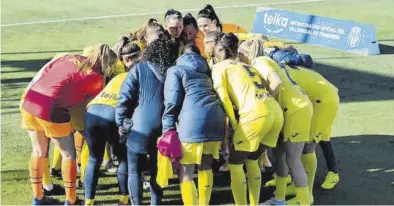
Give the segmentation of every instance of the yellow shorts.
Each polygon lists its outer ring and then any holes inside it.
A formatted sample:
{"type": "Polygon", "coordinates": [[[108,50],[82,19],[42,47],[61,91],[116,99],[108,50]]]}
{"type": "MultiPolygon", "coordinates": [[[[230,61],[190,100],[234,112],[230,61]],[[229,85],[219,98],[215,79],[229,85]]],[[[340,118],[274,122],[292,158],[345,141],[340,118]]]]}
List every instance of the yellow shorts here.
{"type": "Polygon", "coordinates": [[[300,109],[292,114],[288,114],[284,113],[284,123],[283,128],[284,142],[290,141],[291,142],[308,142],[310,139],[310,130],[311,122],[313,114],[313,108],[311,104],[310,106],[300,109]]]}
{"type": "Polygon", "coordinates": [[[71,124],[73,129],[77,131],[84,131],[85,124],[86,106],[87,105],[79,105],[81,106],[77,106],[70,109],[71,119],[71,124]]]}
{"type": "Polygon", "coordinates": [[[323,98],[316,100],[312,101],[313,105],[313,115],[311,125],[310,137],[310,141],[314,140],[318,143],[320,141],[329,141],[331,136],[331,128],[336,117],[338,112],[339,106],[339,96],[335,96],[329,95],[329,98],[323,98]]]}
{"type": "Polygon", "coordinates": [[[182,164],[201,164],[202,155],[204,154],[208,155],[212,155],[214,159],[219,159],[219,150],[221,145],[221,141],[211,141],[213,142],[192,143],[182,143],[182,150],[183,156],[180,160],[181,165],[182,164]]]}
{"type": "Polygon", "coordinates": [[[49,137],[54,138],[69,136],[72,130],[71,124],[70,122],[64,123],[54,123],[50,122],[40,119],[33,115],[21,109],[20,112],[21,112],[22,120],[21,126],[23,129],[40,131],[44,131],[46,136],[49,137]]]}
{"type": "Polygon", "coordinates": [[[258,148],[261,143],[269,147],[276,147],[276,146],[280,131],[282,130],[283,124],[283,116],[282,112],[278,112],[267,116],[262,117],[246,123],[240,123],[235,130],[233,138],[234,147],[236,151],[255,152],[258,148]]]}

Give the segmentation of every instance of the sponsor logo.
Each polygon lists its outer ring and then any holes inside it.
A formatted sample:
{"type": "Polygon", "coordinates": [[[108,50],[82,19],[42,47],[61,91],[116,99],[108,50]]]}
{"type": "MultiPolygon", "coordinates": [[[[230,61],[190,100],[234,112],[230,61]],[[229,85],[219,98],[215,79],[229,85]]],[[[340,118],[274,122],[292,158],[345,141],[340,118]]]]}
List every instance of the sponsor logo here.
{"type": "Polygon", "coordinates": [[[283,31],[285,27],[286,28],[287,28],[289,20],[289,18],[281,16],[280,14],[276,13],[275,13],[272,15],[271,15],[267,13],[264,14],[264,18],[265,30],[266,28],[268,32],[273,33],[279,33],[283,31]],[[272,29],[271,29],[273,25],[274,26],[276,26],[272,29]],[[271,28],[268,28],[269,25],[271,28]]]}
{"type": "Polygon", "coordinates": [[[349,33],[347,37],[347,43],[349,47],[353,48],[357,46],[358,46],[361,41],[361,28],[357,26],[353,26],[355,27],[352,27],[350,32],[349,33]]]}

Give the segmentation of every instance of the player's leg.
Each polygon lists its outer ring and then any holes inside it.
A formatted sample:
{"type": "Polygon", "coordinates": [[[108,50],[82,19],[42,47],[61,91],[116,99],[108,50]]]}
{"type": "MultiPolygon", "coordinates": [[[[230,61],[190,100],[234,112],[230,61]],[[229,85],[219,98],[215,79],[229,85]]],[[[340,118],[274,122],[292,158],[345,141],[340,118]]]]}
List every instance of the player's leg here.
{"type": "Polygon", "coordinates": [[[62,160],[60,151],[58,147],[54,146],[53,155],[52,163],[51,174],[52,177],[61,178],[62,178],[61,171],[61,166],[62,160]]]}
{"type": "Polygon", "coordinates": [[[179,175],[180,181],[180,186],[182,198],[184,205],[197,205],[198,203],[197,190],[195,184],[193,180],[193,177],[195,165],[193,164],[181,164],[180,167],[179,175]]]}
{"type": "Polygon", "coordinates": [[[333,145],[331,141],[331,129],[338,112],[339,106],[339,99],[338,95],[331,95],[324,98],[318,106],[322,107],[321,112],[321,116],[324,118],[321,124],[321,128],[322,132],[319,138],[319,144],[321,147],[327,164],[328,172],[324,182],[321,186],[324,189],[330,189],[334,188],[339,181],[339,175],[336,166],[336,160],[333,145]]]}
{"type": "Polygon", "coordinates": [[[245,163],[246,165],[247,174],[248,178],[248,183],[249,197],[250,205],[258,205],[259,201],[261,186],[262,181],[260,168],[259,165],[258,160],[264,151],[266,151],[266,147],[264,145],[260,144],[258,149],[257,150],[257,151],[251,153],[245,163]]]}
{"type": "MultiPolygon", "coordinates": [[[[81,174],[84,174],[84,178],[85,202],[86,205],[93,205],[95,197],[99,176],[99,172],[104,153],[104,149],[107,141],[112,134],[113,130],[112,129],[111,121],[104,118],[102,114],[107,114],[112,111],[107,111],[102,107],[98,105],[93,105],[88,108],[86,116],[85,127],[85,144],[82,149],[82,156],[84,156],[84,152],[85,148],[89,151],[88,156],[88,162],[86,168],[82,167],[81,174]]],[[[81,162],[85,165],[84,161],[81,162]]],[[[86,158],[82,158],[82,160],[86,158]]]]}
{"type": "MultiPolygon", "coordinates": [[[[48,152],[44,158],[43,159],[44,168],[43,173],[43,182],[42,180],[44,190],[44,194],[45,196],[64,195],[64,188],[57,184],[53,184],[51,177],[51,175],[49,163],[49,159],[48,157],[50,144],[50,140],[48,137],[48,146],[47,150],[48,152]]],[[[60,175],[61,175],[60,171],[59,174],[60,175]]]]}
{"type": "MultiPolygon", "coordinates": [[[[199,205],[209,205],[210,200],[213,186],[213,174],[212,169],[213,159],[213,155],[211,154],[203,154],[201,159],[201,163],[198,167],[198,189],[199,201],[199,205]]],[[[206,148],[204,145],[204,149],[206,148]]]]}
{"type": "Polygon", "coordinates": [[[335,186],[339,181],[339,176],[336,164],[336,160],[332,141],[331,140],[329,141],[320,141],[319,144],[321,148],[325,158],[328,171],[327,175],[325,179],[325,180],[321,186],[324,189],[331,189],[335,187],[335,186]]]}
{"type": "Polygon", "coordinates": [[[43,159],[48,156],[48,145],[49,143],[48,138],[45,134],[45,130],[39,122],[37,118],[21,109],[21,116],[22,122],[21,126],[23,129],[27,129],[29,137],[30,137],[32,146],[32,151],[30,160],[29,165],[29,172],[30,180],[33,192],[33,205],[48,204],[56,204],[52,198],[48,198],[44,196],[43,184],[42,184],[44,169],[44,163],[43,159]]]}
{"type": "Polygon", "coordinates": [[[158,151],[156,145],[157,141],[157,137],[161,136],[160,135],[157,131],[155,134],[153,134],[148,145],[149,162],[148,163],[150,171],[151,176],[150,181],[151,202],[150,204],[153,205],[162,205],[161,201],[163,196],[163,188],[160,187],[156,181],[157,177],[158,168],[157,167],[157,161],[158,151]]]}
{"type": "Polygon", "coordinates": [[[243,164],[246,160],[247,158],[250,154],[250,152],[240,151],[236,151],[233,147],[230,152],[229,163],[228,168],[229,166],[231,182],[231,187],[234,199],[236,205],[246,205],[247,203],[247,188],[246,183],[247,185],[245,174],[243,168],[243,164]]]}
{"type": "Polygon", "coordinates": [[[309,205],[310,203],[309,196],[308,179],[303,165],[301,161],[301,157],[302,153],[305,143],[303,142],[287,142],[286,144],[285,142],[286,150],[286,162],[291,172],[296,189],[296,197],[300,205],[309,205]]]}
{"type": "Polygon", "coordinates": [[[44,131],[27,130],[31,140],[33,150],[31,156],[29,167],[30,181],[32,186],[34,198],[33,199],[33,205],[40,204],[44,197],[42,180],[43,178],[44,163],[44,159],[48,151],[48,137],[46,137],[44,131]]]}
{"type": "Polygon", "coordinates": [[[114,148],[114,154],[118,160],[119,164],[117,171],[117,176],[119,188],[119,205],[128,205],[129,195],[127,185],[128,180],[127,165],[127,152],[126,154],[127,149],[125,145],[126,144],[115,144],[113,148],[114,148]]]}
{"type": "Polygon", "coordinates": [[[83,131],[76,131],[74,134],[75,148],[76,146],[77,161],[79,172],[81,169],[81,165],[82,159],[81,155],[83,146],[85,141],[84,140],[83,131]]]}
{"type": "Polygon", "coordinates": [[[76,193],[76,176],[77,171],[76,154],[74,141],[73,134],[71,133],[67,136],[56,136],[51,139],[59,148],[62,155],[62,171],[63,179],[65,187],[66,195],[66,204],[72,205],[74,204],[78,204],[76,193]]]}
{"type": "Polygon", "coordinates": [[[79,186],[82,187],[84,185],[86,170],[89,160],[90,154],[89,147],[87,143],[87,141],[84,141],[82,148],[81,155],[81,164],[80,171],[79,186]]]}

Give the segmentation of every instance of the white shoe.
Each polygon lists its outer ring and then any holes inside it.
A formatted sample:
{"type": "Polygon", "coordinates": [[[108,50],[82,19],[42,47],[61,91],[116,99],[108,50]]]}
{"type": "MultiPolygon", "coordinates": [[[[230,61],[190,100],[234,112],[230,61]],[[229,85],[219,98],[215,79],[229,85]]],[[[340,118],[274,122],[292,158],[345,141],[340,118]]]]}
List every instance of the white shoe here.
{"type": "Polygon", "coordinates": [[[286,201],[284,200],[277,200],[273,197],[263,203],[259,205],[286,205],[286,201]]]}

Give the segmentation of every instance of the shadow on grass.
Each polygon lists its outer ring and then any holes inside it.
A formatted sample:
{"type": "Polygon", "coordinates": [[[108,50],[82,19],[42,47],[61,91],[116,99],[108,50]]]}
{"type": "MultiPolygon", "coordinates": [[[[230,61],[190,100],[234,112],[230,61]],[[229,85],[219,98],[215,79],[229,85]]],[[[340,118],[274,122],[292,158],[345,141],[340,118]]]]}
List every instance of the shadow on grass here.
{"type": "Polygon", "coordinates": [[[35,54],[52,53],[62,53],[75,52],[79,52],[83,51],[79,49],[77,50],[78,49],[74,49],[72,50],[57,50],[41,51],[26,51],[14,52],[10,52],[2,53],[2,55],[14,55],[31,54],[35,54]]]}
{"type": "MultiPolygon", "coordinates": [[[[324,180],[326,173],[326,168],[324,158],[319,148],[317,149],[318,159],[318,168],[316,176],[314,190],[315,204],[334,205],[361,205],[369,205],[392,204],[394,201],[394,197],[388,193],[393,190],[394,184],[394,149],[394,135],[378,135],[369,134],[365,135],[361,135],[337,137],[333,138],[340,176],[340,181],[336,187],[332,190],[327,191],[320,188],[320,185],[324,180]]],[[[234,203],[230,187],[230,178],[228,173],[215,173],[214,184],[211,200],[211,204],[232,204],[234,203]]],[[[7,170],[1,172],[1,180],[4,186],[12,187],[10,185],[29,184],[29,174],[28,170],[7,170]]],[[[181,196],[179,193],[179,186],[171,184],[169,188],[172,189],[167,189],[163,199],[163,204],[178,205],[182,204],[181,196]]],[[[116,199],[117,191],[107,191],[97,190],[97,196],[110,196],[111,198],[105,201],[97,201],[96,204],[116,204],[118,200],[113,200],[112,197],[116,199]]],[[[263,202],[272,196],[274,188],[270,188],[262,187],[261,191],[260,202],[263,202]]],[[[271,176],[272,172],[265,172],[263,175],[263,185],[271,176]]],[[[112,188],[117,187],[116,183],[111,184],[101,184],[108,185],[112,188]]],[[[144,196],[144,202],[149,202],[149,197],[144,196]]],[[[55,182],[61,183],[60,180],[55,182]]],[[[3,187],[2,189],[8,189],[3,187]]]]}
{"type": "Polygon", "coordinates": [[[384,55],[389,54],[394,54],[394,46],[392,46],[384,44],[379,44],[379,46],[380,54],[384,55]]]}
{"type": "Polygon", "coordinates": [[[338,67],[320,63],[315,63],[314,70],[321,74],[337,87],[339,91],[341,102],[358,102],[371,101],[390,100],[394,100],[394,78],[392,77],[366,72],[345,68],[338,67]]]}
{"type": "Polygon", "coordinates": [[[334,205],[334,204],[345,205],[353,204],[356,205],[369,205],[392,204],[394,201],[393,195],[388,195],[389,191],[393,191],[394,185],[394,153],[394,135],[374,135],[369,134],[362,135],[338,137],[333,139],[338,164],[338,168],[340,175],[340,181],[334,190],[324,190],[319,187],[324,180],[326,173],[326,168],[324,158],[319,148],[318,151],[318,169],[315,181],[314,193],[315,197],[315,204],[334,205]]]}

